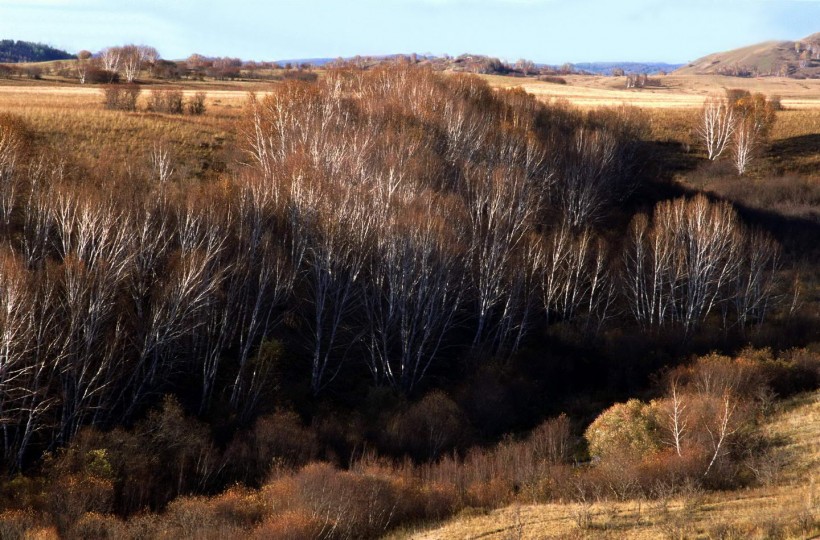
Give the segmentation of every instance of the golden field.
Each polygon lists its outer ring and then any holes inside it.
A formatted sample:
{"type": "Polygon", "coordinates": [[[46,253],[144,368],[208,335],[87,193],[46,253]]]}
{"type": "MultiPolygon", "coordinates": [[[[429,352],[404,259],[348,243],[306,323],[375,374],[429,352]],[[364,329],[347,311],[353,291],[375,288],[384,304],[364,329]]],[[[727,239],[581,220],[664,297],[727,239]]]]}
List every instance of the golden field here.
{"type": "Polygon", "coordinates": [[[801,80],[775,77],[757,78],[742,78],[712,75],[680,76],[676,75],[654,76],[660,83],[660,87],[648,87],[640,89],[625,89],[626,77],[587,76],[569,75],[563,77],[568,83],[564,85],[521,78],[498,76],[484,76],[493,86],[509,88],[520,87],[542,99],[565,99],[578,106],[589,107],[620,105],[624,104],[644,108],[699,108],[707,97],[714,94],[722,94],[726,88],[741,88],[754,93],[760,92],[769,96],[781,96],[783,107],[794,109],[820,109],[820,80],[801,80]]]}

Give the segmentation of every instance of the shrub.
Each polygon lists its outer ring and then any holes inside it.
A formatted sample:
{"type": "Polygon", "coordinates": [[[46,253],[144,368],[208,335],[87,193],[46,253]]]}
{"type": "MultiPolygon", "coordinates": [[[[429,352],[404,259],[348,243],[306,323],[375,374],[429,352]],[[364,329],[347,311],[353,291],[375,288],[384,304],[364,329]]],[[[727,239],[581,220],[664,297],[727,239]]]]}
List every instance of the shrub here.
{"type": "Polygon", "coordinates": [[[569,418],[563,412],[560,416],[546,420],[532,431],[529,437],[529,441],[535,458],[544,460],[552,464],[557,464],[566,462],[570,456],[572,448],[572,437],[569,418]]]}
{"type": "Polygon", "coordinates": [[[312,540],[325,537],[329,527],[323,520],[305,510],[292,510],[268,519],[252,532],[251,538],[262,540],[272,539],[291,540],[312,540]]]}
{"type": "Polygon", "coordinates": [[[424,396],[421,400],[410,407],[393,421],[390,430],[398,447],[402,452],[406,452],[414,458],[420,460],[434,459],[456,447],[464,437],[466,429],[464,416],[456,403],[441,391],[433,391],[424,396]]]}
{"type": "Polygon", "coordinates": [[[189,114],[194,115],[201,115],[205,113],[206,109],[205,103],[206,97],[206,92],[197,92],[192,96],[190,97],[187,103],[186,107],[189,114]]]}
{"type": "Polygon", "coordinates": [[[138,98],[141,91],[139,86],[135,84],[127,85],[114,85],[106,86],[103,90],[105,100],[104,103],[106,109],[113,110],[136,111],[138,98]]]}
{"type": "Polygon", "coordinates": [[[6,510],[0,513],[0,537],[4,540],[22,540],[30,537],[30,532],[39,525],[38,517],[30,510],[6,510]]]}
{"type": "Polygon", "coordinates": [[[89,539],[100,540],[116,540],[126,537],[126,526],[122,521],[113,516],[100,514],[95,512],[88,512],[79,518],[67,533],[66,538],[70,539],[85,540],[89,539]]]}
{"type": "Polygon", "coordinates": [[[184,109],[183,94],[181,90],[167,90],[152,90],[148,100],[148,110],[154,112],[170,114],[184,114],[184,109]]]}
{"type": "Polygon", "coordinates": [[[234,438],[226,454],[227,466],[235,472],[235,477],[248,483],[258,485],[268,476],[274,463],[278,466],[290,469],[305,465],[317,455],[318,447],[315,432],[304,427],[296,414],[289,411],[282,411],[260,417],[249,432],[240,432],[234,438]]]}
{"type": "Polygon", "coordinates": [[[109,480],[105,480],[91,476],[85,477],[74,475],[70,475],[55,480],[49,486],[47,496],[48,510],[61,534],[66,534],[82,515],[88,512],[103,514],[113,511],[114,495],[114,484],[109,480]]]}
{"type": "Polygon", "coordinates": [[[86,73],[85,82],[91,84],[111,84],[119,82],[119,74],[115,72],[94,68],[89,68],[86,73]]]}
{"type": "Polygon", "coordinates": [[[658,430],[650,406],[636,399],[632,399],[624,403],[616,404],[601,413],[587,429],[584,435],[588,443],[590,455],[596,458],[605,459],[625,452],[638,459],[650,454],[661,447],[658,435],[658,430]]]}
{"type": "Polygon", "coordinates": [[[556,84],[566,85],[567,83],[566,79],[562,77],[546,75],[538,76],[538,80],[541,81],[556,84]]]}

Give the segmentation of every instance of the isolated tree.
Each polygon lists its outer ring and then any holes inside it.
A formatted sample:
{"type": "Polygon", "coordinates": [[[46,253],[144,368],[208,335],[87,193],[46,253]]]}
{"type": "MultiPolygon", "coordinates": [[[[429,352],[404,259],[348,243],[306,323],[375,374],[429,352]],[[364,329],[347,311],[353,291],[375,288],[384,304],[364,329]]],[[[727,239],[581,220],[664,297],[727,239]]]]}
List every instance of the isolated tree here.
{"type": "Polygon", "coordinates": [[[76,67],[79,79],[81,84],[85,84],[87,74],[89,70],[92,66],[92,52],[85,50],[78,52],[77,56],[76,67]]]}
{"type": "Polygon", "coordinates": [[[753,95],[747,92],[735,92],[730,94],[731,106],[737,119],[737,123],[732,146],[734,165],[739,175],[745,174],[751,161],[767,139],[775,118],[775,110],[773,102],[760,93],[753,95]]]}
{"type": "Polygon", "coordinates": [[[717,160],[733,139],[734,134],[737,127],[737,119],[735,115],[735,108],[728,98],[724,98],[712,96],[705,101],[701,113],[701,119],[697,131],[698,135],[705,145],[709,160],[717,160]]]}

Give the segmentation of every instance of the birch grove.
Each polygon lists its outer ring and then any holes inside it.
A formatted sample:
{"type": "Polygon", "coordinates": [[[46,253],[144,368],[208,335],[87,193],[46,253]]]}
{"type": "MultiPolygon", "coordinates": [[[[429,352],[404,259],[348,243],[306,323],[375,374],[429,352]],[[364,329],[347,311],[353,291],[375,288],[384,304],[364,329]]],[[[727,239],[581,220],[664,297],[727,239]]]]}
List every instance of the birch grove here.
{"type": "MultiPolygon", "coordinates": [[[[139,185],[132,191],[90,182],[58,159],[24,151],[25,131],[0,117],[0,418],[5,463],[18,468],[28,457],[70,441],[85,426],[114,426],[141,418],[165,393],[184,388],[192,409],[201,415],[224,414],[239,422],[252,422],[268,394],[276,391],[280,360],[304,377],[307,392],[315,396],[359,375],[409,395],[451,369],[456,358],[508,358],[549,325],[560,322],[588,336],[599,335],[611,321],[648,330],[677,329],[690,336],[711,317],[740,330],[769,316],[781,291],[779,246],[766,234],[744,227],[732,207],[702,197],[660,202],[651,215],[636,215],[622,241],[600,226],[607,214],[634,189],[641,121],[625,110],[584,112],[544,104],[519,91],[494,91],[478,78],[443,77],[427,69],[397,65],[369,70],[332,70],[316,83],[285,82],[264,96],[251,96],[238,128],[240,159],[215,182],[186,180],[167,143],[154,145],[140,168],[129,163],[129,178],[139,185]]],[[[127,47],[101,54],[104,69],[127,69],[135,77],[142,66],[127,47]]],[[[717,425],[715,455],[726,448],[717,425]]],[[[677,423],[676,449],[687,426],[677,423]]]]}

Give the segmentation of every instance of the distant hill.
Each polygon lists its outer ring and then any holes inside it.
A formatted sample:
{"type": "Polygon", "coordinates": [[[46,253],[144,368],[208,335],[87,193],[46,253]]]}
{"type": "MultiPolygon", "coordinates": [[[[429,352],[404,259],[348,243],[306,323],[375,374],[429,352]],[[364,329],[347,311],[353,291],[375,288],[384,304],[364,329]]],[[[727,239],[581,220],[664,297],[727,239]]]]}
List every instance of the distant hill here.
{"type": "Polygon", "coordinates": [[[43,44],[23,41],[7,40],[0,40],[0,63],[41,62],[48,61],[72,59],[74,55],[62,50],[51,47],[43,44]]]}
{"type": "Polygon", "coordinates": [[[786,76],[796,78],[820,78],[820,32],[797,41],[769,41],[724,52],[711,54],[694,61],[674,72],[681,75],[716,74],[746,77],[757,76],[786,76]]]}
{"type": "Polygon", "coordinates": [[[587,63],[576,63],[572,64],[573,68],[580,71],[601,75],[612,75],[614,70],[622,70],[628,74],[641,74],[652,75],[664,72],[669,73],[685,65],[683,64],[671,64],[659,62],[648,62],[644,63],[638,62],[589,62],[587,63]]]}

